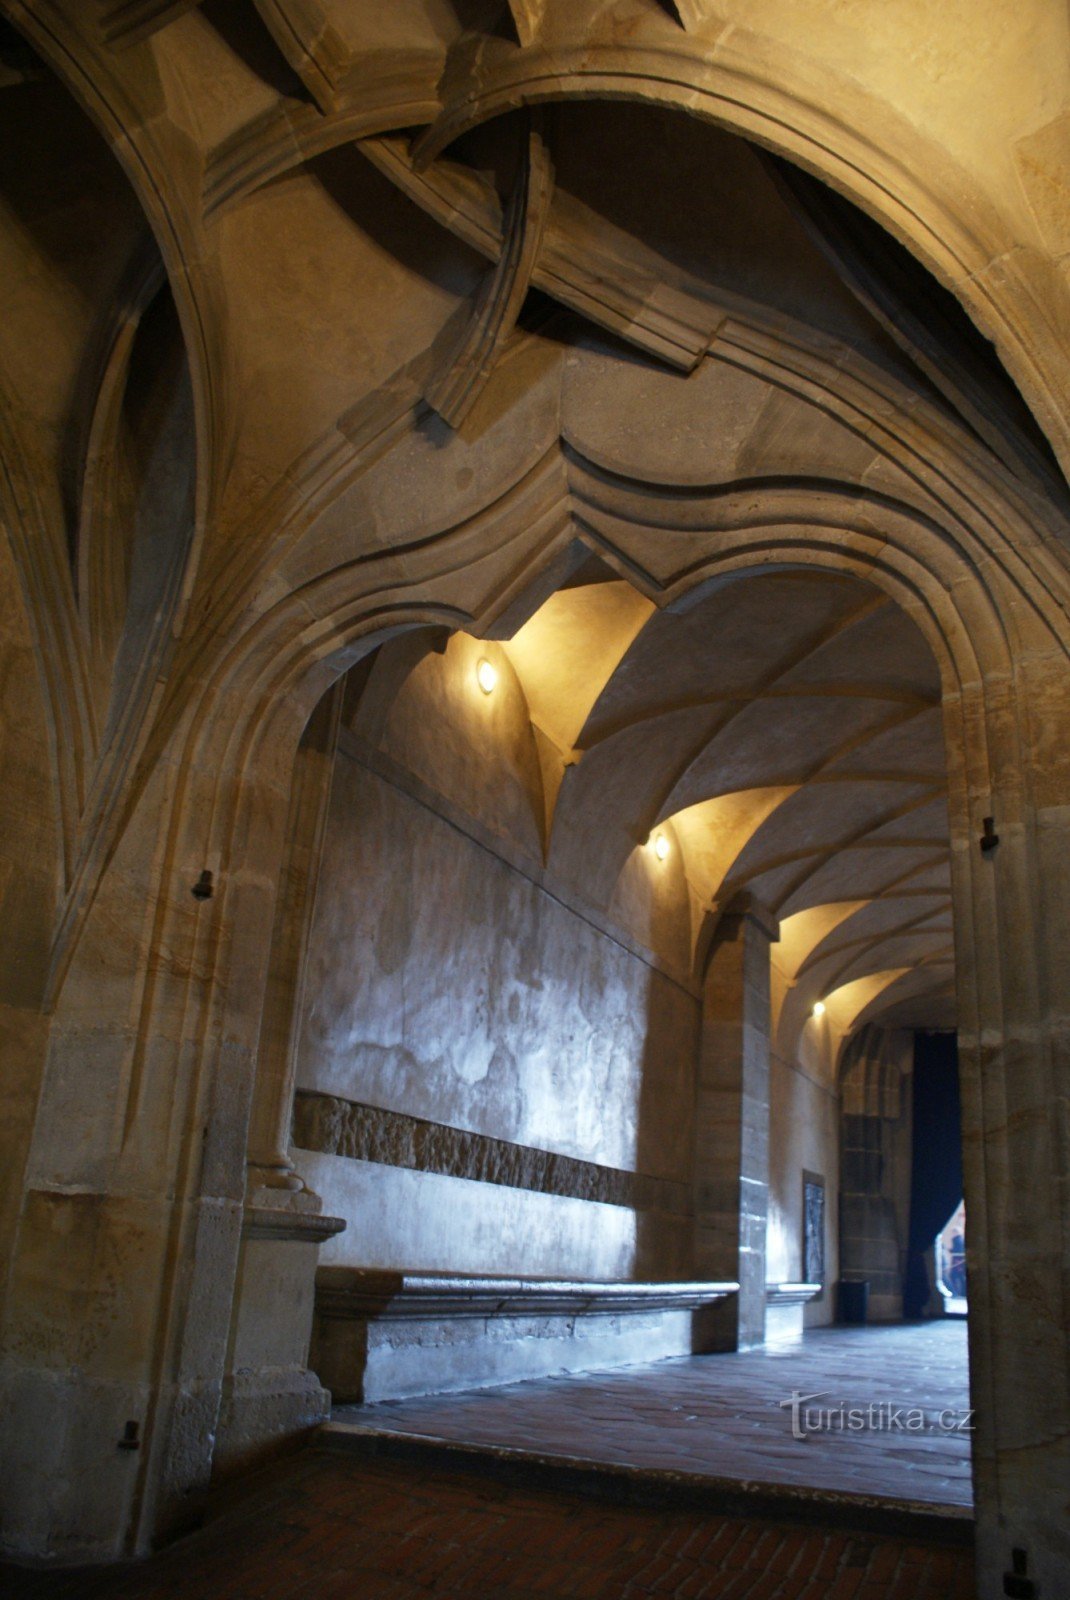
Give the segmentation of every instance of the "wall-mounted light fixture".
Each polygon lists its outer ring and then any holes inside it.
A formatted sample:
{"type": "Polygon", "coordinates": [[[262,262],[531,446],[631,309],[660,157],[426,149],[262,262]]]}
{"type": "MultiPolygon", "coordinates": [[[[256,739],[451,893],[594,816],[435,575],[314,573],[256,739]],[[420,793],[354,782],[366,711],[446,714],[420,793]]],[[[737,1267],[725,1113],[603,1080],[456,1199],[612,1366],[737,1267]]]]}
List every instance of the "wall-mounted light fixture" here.
{"type": "Polygon", "coordinates": [[[478,663],[476,671],[477,682],[482,692],[487,695],[491,694],[495,688],[498,680],[498,671],[487,658],[481,658],[478,663]]]}
{"type": "Polygon", "coordinates": [[[670,844],[667,837],[664,833],[658,832],[654,839],[654,853],[659,861],[665,861],[670,852],[670,844]]]}
{"type": "Polygon", "coordinates": [[[818,1000],[814,1005],[812,1009],[812,1016],[819,1019],[825,1014],[826,1008],[825,1004],[822,1000],[818,1000]]]}

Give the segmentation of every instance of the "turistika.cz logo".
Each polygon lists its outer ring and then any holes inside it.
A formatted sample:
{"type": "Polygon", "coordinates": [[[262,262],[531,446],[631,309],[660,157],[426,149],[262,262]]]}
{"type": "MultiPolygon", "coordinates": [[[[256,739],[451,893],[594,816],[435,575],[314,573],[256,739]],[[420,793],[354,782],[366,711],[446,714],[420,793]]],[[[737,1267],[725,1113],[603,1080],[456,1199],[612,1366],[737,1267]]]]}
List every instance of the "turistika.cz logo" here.
{"type": "Polygon", "coordinates": [[[800,1441],[815,1433],[903,1432],[908,1433],[968,1433],[973,1431],[973,1409],[946,1408],[935,1411],[885,1400],[859,1405],[841,1401],[823,1405],[813,1403],[828,1400],[829,1391],[807,1394],[793,1391],[792,1395],[779,1403],[782,1409],[790,1409],[792,1437],[800,1441]]]}

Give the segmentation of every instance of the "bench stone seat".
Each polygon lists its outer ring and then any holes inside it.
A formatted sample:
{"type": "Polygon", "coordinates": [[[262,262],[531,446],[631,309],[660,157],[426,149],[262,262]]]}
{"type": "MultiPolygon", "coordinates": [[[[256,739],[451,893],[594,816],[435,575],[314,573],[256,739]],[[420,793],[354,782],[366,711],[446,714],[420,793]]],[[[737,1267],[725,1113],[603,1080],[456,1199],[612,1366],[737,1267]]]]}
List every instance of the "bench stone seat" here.
{"type": "Polygon", "coordinates": [[[715,1309],[738,1290],[737,1283],[596,1281],[324,1267],[318,1270],[311,1365],[336,1404],[374,1401],[514,1382],[525,1378],[639,1362],[720,1347],[724,1333],[715,1309]]]}
{"type": "Polygon", "coordinates": [[[766,1284],[766,1312],[765,1343],[775,1347],[801,1342],[804,1335],[804,1306],[822,1292],[822,1284],[802,1282],[778,1282],[766,1284]]]}
{"type": "Polygon", "coordinates": [[[772,1306],[805,1304],[821,1293],[822,1286],[817,1283],[794,1282],[768,1283],[766,1289],[767,1305],[772,1306]]]}

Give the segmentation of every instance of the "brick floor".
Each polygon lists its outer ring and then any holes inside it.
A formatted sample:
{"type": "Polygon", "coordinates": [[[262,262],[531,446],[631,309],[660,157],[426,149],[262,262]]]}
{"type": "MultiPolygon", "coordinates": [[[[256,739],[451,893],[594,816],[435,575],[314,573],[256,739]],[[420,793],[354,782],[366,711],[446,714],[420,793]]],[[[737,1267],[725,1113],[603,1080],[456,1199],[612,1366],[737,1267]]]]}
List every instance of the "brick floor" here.
{"type": "Polygon", "coordinates": [[[498,1388],[336,1409],[332,1428],[361,1435],[417,1435],[450,1444],[522,1451],[563,1460],[823,1491],[836,1496],[872,1496],[964,1511],[972,1506],[970,1432],[940,1427],[941,1413],[962,1419],[969,1405],[965,1321],[812,1330],[798,1346],[665,1360],[623,1369],[535,1380],[498,1388]],[[826,1410],[875,1407],[876,1424],[854,1431],[846,1425],[811,1433],[803,1442],[792,1437],[790,1410],[782,1403],[795,1391],[823,1396],[813,1404],[826,1410]],[[925,1413],[926,1429],[916,1432],[902,1424],[911,1409],[925,1413]]]}
{"type": "Polygon", "coordinates": [[[641,1600],[648,1596],[728,1600],[975,1600],[969,1550],[807,1526],[718,1516],[696,1511],[643,1509],[506,1485],[489,1478],[389,1461],[377,1462],[311,1449],[252,1479],[209,1525],[136,1568],[38,1574],[0,1565],[0,1592],[6,1600],[420,1600],[641,1600]]]}

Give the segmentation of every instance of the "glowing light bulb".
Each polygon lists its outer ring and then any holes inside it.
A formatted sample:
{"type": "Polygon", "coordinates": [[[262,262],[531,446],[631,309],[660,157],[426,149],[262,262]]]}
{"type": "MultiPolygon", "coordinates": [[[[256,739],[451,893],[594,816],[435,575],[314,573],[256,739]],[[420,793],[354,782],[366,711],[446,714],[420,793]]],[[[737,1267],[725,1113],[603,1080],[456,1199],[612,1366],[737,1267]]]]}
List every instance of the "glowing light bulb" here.
{"type": "Polygon", "coordinates": [[[659,833],[655,836],[654,843],[654,852],[659,861],[663,861],[668,857],[670,849],[669,839],[663,833],[659,833]]]}
{"type": "Polygon", "coordinates": [[[818,1000],[814,1005],[812,1009],[812,1014],[814,1018],[820,1018],[825,1014],[826,1008],[824,1001],[818,1000]]]}
{"type": "Polygon", "coordinates": [[[498,679],[497,670],[489,660],[483,658],[478,662],[476,675],[479,686],[482,692],[487,695],[491,694],[496,686],[498,679]]]}

